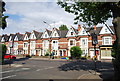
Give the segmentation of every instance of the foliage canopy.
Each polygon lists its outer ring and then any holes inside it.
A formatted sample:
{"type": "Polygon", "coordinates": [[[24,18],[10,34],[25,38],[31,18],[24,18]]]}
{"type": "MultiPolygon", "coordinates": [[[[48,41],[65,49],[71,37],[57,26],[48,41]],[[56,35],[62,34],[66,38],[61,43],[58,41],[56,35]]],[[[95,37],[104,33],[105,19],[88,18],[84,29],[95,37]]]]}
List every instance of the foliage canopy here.
{"type": "Polygon", "coordinates": [[[120,2],[76,2],[68,3],[67,1],[65,2],[60,1],[56,3],[61,6],[61,7],[65,9],[65,11],[70,12],[68,13],[73,13],[75,16],[74,21],[75,19],[75,23],[76,25],[79,21],[87,23],[89,26],[92,25],[97,25],[99,23],[104,23],[107,19],[108,21],[108,18],[119,16],[120,16],[120,2]]]}
{"type": "Polygon", "coordinates": [[[67,26],[66,25],[62,25],[58,28],[61,30],[68,30],[67,26]]]}

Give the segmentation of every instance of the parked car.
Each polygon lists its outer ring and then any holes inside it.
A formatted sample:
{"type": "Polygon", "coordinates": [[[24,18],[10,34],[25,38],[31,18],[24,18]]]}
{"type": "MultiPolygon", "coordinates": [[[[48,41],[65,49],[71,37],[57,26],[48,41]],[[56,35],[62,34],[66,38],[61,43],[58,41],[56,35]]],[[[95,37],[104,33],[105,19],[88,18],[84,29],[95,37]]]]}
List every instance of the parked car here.
{"type": "Polygon", "coordinates": [[[4,57],[4,59],[16,59],[16,56],[15,55],[5,54],[4,57]]]}

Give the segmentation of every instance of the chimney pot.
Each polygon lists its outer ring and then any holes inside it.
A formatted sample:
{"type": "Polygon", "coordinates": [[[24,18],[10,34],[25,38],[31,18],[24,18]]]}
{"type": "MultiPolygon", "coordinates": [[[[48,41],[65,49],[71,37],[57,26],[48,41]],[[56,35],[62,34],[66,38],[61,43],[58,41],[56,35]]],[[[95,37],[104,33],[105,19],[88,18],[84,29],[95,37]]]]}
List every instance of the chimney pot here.
{"type": "Polygon", "coordinates": [[[94,27],[94,30],[96,30],[96,24],[94,27]]]}
{"type": "Polygon", "coordinates": [[[81,29],[80,23],[78,26],[78,31],[82,30],[81,29]]]}

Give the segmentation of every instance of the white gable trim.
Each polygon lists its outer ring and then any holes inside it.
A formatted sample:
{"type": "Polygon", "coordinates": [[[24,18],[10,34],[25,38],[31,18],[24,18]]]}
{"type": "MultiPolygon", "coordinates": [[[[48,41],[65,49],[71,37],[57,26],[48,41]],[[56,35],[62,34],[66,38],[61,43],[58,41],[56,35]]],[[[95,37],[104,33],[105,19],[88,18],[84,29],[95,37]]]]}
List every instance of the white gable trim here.
{"type": "Polygon", "coordinates": [[[88,34],[85,29],[82,27],[81,28],[81,29],[78,33],[78,35],[90,35],[88,31],[88,34]]]}
{"type": "Polygon", "coordinates": [[[41,38],[49,38],[51,36],[49,36],[47,31],[46,31],[42,34],[41,38]],[[47,34],[47,37],[45,37],[45,34],[47,34]]]}
{"type": "Polygon", "coordinates": [[[36,39],[36,37],[33,31],[30,36],[30,40],[31,39],[36,39]],[[33,37],[34,35],[34,38],[33,37]]]}
{"type": "Polygon", "coordinates": [[[55,37],[59,37],[59,35],[56,29],[55,28],[52,32],[51,37],[55,37]],[[56,32],[56,36],[55,35],[56,32]]]}
{"type": "Polygon", "coordinates": [[[9,41],[13,40],[12,39],[12,36],[10,36],[9,41]]]}
{"type": "Polygon", "coordinates": [[[112,31],[112,29],[109,27],[109,29],[104,24],[100,32],[100,34],[111,34],[111,32],[114,34],[114,32],[112,31]],[[109,30],[110,29],[110,30],[109,30]],[[111,31],[111,32],[110,32],[111,31]]]}
{"type": "Polygon", "coordinates": [[[28,40],[28,35],[26,34],[24,38],[24,40],[28,40]]]}
{"type": "Polygon", "coordinates": [[[73,29],[72,26],[67,33],[66,37],[73,37],[77,35],[73,29]],[[73,35],[71,35],[71,31],[73,31],[73,35]]]}
{"type": "Polygon", "coordinates": [[[18,37],[16,35],[14,39],[16,41],[18,41],[18,37]]]}
{"type": "Polygon", "coordinates": [[[4,36],[3,38],[2,36],[1,42],[5,42],[4,36]]]}

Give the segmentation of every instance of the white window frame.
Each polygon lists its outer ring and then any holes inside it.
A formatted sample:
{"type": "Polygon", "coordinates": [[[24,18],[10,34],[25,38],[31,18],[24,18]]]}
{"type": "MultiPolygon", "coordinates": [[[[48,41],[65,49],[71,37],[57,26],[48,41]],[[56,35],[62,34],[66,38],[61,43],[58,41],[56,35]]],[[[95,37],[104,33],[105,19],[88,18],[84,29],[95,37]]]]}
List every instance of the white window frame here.
{"type": "Polygon", "coordinates": [[[108,36],[106,36],[102,38],[102,45],[112,45],[112,37],[108,36]],[[106,44],[106,39],[109,38],[109,43],[106,44]]]}
{"type": "Polygon", "coordinates": [[[48,49],[49,47],[49,41],[47,40],[43,40],[43,48],[46,49],[44,48],[48,49]]]}
{"type": "Polygon", "coordinates": [[[58,50],[58,40],[53,40],[52,41],[52,50],[58,50]],[[53,41],[55,41],[55,43],[53,43],[53,41]],[[54,49],[54,47],[55,47],[55,48],[54,49]]]}
{"type": "Polygon", "coordinates": [[[23,46],[24,48],[28,48],[28,42],[25,42],[24,41],[23,46]],[[25,47],[25,43],[27,44],[25,47]]]}
{"type": "Polygon", "coordinates": [[[88,46],[88,38],[81,38],[80,41],[80,46],[88,46]],[[85,40],[85,44],[83,44],[83,42],[81,41],[85,40]]]}
{"type": "Polygon", "coordinates": [[[74,39],[69,39],[69,41],[68,45],[71,46],[76,46],[76,40],[74,39]],[[73,41],[74,44],[72,45],[70,45],[70,41],[73,41]]]}
{"type": "Polygon", "coordinates": [[[18,42],[14,42],[14,48],[18,48],[18,42]]]}
{"type": "Polygon", "coordinates": [[[30,44],[30,48],[35,48],[36,42],[35,41],[31,41],[30,44]]]}

